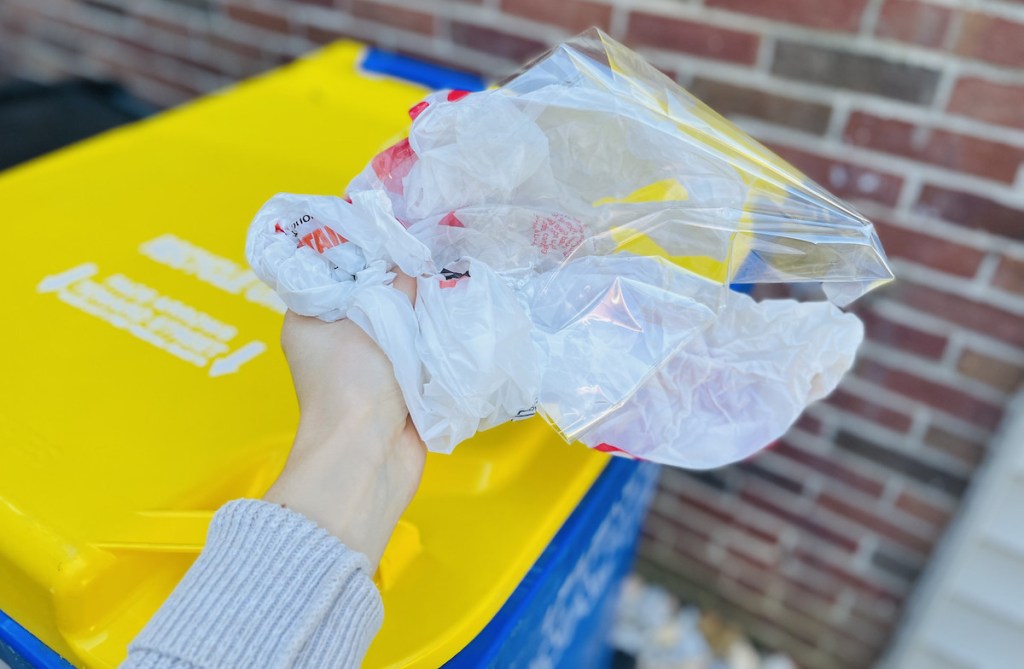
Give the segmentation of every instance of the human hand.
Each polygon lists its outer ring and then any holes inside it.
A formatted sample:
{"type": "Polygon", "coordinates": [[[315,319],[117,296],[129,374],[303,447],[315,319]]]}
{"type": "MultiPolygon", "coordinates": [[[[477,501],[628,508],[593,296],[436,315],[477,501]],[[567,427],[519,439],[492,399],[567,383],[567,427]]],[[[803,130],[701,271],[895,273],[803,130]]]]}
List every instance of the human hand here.
{"type": "MultiPolygon", "coordinates": [[[[291,371],[300,408],[300,424],[284,471],[263,498],[302,513],[341,539],[350,548],[366,554],[374,570],[399,518],[411,500],[419,484],[425,460],[425,447],[412,423],[388,358],[363,330],[347,319],[329,324],[313,318],[299,316],[288,311],[280,338],[291,371]]],[[[393,285],[414,301],[416,280],[400,274],[393,285]]]]}

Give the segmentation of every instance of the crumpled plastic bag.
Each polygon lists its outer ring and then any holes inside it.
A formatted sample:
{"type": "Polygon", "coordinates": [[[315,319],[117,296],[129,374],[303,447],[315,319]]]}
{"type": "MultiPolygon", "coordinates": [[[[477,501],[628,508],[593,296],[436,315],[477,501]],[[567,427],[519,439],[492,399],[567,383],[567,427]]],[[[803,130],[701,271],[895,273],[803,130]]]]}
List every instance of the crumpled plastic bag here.
{"type": "Polygon", "coordinates": [[[254,270],[295,312],[329,321],[348,317],[365,330],[387,353],[417,429],[430,450],[447,453],[478,431],[539,412],[566,440],[578,440],[593,448],[683,467],[711,468],[741,459],[781,436],[808,404],[830,393],[852,362],[864,332],[857,318],[838,309],[892,276],[872,225],[634,55],[599,31],[590,31],[557,48],[496,89],[480,92],[440,91],[412,108],[410,136],[378,154],[348,186],[346,197],[277,194],[256,215],[247,238],[247,257],[254,270]],[[808,282],[821,282],[830,302],[763,301],[729,290],[730,283],[808,282]],[[418,280],[415,304],[390,285],[398,270],[418,280]]]}

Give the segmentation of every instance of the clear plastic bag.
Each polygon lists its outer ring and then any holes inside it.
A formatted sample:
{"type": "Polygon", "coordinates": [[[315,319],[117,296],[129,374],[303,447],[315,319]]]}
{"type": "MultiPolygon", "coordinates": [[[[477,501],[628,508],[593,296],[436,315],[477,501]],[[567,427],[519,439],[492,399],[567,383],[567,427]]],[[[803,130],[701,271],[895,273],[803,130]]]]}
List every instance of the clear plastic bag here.
{"type": "Polygon", "coordinates": [[[863,332],[859,320],[837,309],[893,276],[871,224],[709,109],[630,51],[595,29],[561,45],[495,89],[474,93],[442,90],[413,108],[409,137],[383,151],[349,184],[346,199],[278,194],[260,210],[250,229],[246,252],[254,269],[295,312],[328,320],[349,317],[366,330],[391,358],[414,422],[431,450],[447,452],[477,431],[539,411],[563,436],[597,448],[680,466],[710,468],[742,458],[780,436],[807,404],[829,393],[852,363],[863,332]],[[821,282],[831,304],[755,300],[728,290],[729,283],[821,282]],[[390,286],[396,268],[418,279],[418,297],[414,306],[390,286]]]}

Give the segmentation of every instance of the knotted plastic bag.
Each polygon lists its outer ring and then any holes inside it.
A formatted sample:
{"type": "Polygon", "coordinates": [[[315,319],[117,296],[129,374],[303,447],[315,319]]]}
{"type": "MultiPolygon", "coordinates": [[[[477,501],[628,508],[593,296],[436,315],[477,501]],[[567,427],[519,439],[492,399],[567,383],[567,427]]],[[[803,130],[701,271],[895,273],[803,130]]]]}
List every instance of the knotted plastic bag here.
{"type": "Polygon", "coordinates": [[[629,50],[595,30],[556,48],[495,89],[480,92],[440,91],[413,107],[409,137],[380,152],[349,185],[346,197],[276,195],[255,215],[246,244],[249,263],[295,312],[329,321],[348,317],[364,329],[387,353],[419,433],[432,451],[448,452],[478,431],[539,412],[562,436],[598,449],[685,467],[710,468],[741,459],[779,437],[808,404],[830,393],[850,366],[863,335],[859,319],[838,309],[892,276],[871,224],[684,91],[629,50]],[[821,282],[830,302],[763,301],[729,290],[730,283],[821,282]],[[418,279],[415,305],[390,284],[398,270],[418,279]]]}

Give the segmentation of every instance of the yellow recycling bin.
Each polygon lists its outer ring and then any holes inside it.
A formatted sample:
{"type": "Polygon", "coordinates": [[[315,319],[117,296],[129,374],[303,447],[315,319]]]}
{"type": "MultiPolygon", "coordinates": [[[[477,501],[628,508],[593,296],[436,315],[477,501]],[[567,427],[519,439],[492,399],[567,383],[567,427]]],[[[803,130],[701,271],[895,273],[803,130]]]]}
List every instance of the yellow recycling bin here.
{"type": "MultiPolygon", "coordinates": [[[[212,512],[228,499],[263,494],[283,465],[297,421],[297,409],[278,339],[283,307],[243,264],[244,235],[252,214],[276,191],[335,194],[379,149],[408,126],[406,111],[426,90],[399,80],[360,71],[361,46],[343,42],[277,71],[140,123],[117,130],[0,175],[7,255],[0,267],[4,314],[0,343],[0,612],[77,667],[113,667],[124,658],[127,645],[185,573],[201,548],[212,512]]],[[[562,441],[538,418],[485,432],[449,456],[429,456],[421,489],[400,524],[377,574],[387,613],[383,628],[370,651],[366,666],[438,667],[467,645],[497,613],[603,470],[609,457],[562,441]]]]}

